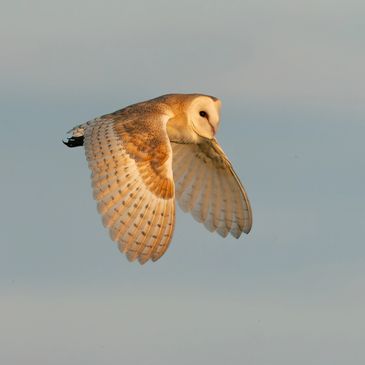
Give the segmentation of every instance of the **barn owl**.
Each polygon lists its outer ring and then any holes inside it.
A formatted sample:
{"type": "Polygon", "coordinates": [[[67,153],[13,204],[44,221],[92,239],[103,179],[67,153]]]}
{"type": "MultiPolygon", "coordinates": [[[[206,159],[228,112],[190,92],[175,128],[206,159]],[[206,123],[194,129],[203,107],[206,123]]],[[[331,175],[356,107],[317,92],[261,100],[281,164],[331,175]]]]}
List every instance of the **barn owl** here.
{"type": "Polygon", "coordinates": [[[70,131],[67,139],[63,141],[68,147],[84,146],[91,175],[93,192],[104,226],[108,228],[112,240],[116,241],[121,252],[125,253],[130,261],[138,260],[142,265],[149,260],[156,261],[166,252],[173,234],[175,221],[175,199],[183,210],[189,212],[211,232],[216,231],[225,238],[229,233],[238,239],[242,232],[249,233],[252,225],[252,214],[250,204],[246,193],[230,162],[215,138],[220,121],[220,100],[214,97],[200,94],[169,94],[129,106],[115,112],[107,114],[77,126],[70,131]]]}

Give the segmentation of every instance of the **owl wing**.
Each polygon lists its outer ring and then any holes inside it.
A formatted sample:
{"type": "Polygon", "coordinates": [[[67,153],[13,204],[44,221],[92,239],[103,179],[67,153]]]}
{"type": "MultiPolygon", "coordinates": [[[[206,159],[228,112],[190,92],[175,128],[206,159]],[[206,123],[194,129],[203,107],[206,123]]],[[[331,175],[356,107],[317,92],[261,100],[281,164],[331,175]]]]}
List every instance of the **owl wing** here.
{"type": "Polygon", "coordinates": [[[173,154],[173,160],[172,164],[175,184],[176,198],[184,211],[190,212],[197,221],[204,223],[208,230],[217,232],[224,237],[230,232],[236,238],[240,237],[242,232],[249,233],[252,225],[252,214],[250,204],[246,193],[240,181],[231,164],[215,138],[199,144],[187,144],[171,143],[173,154]]]}
{"type": "Polygon", "coordinates": [[[118,117],[110,114],[97,119],[86,128],[84,136],[84,143],[87,160],[92,173],[91,177],[94,197],[97,201],[98,211],[102,214],[103,223],[109,230],[111,238],[118,243],[120,251],[124,253],[130,261],[138,260],[142,264],[151,259],[155,261],[161,257],[167,249],[171,240],[174,228],[175,215],[173,174],[171,165],[172,153],[166,130],[166,117],[152,117],[146,112],[141,116],[130,118],[118,117]]]}

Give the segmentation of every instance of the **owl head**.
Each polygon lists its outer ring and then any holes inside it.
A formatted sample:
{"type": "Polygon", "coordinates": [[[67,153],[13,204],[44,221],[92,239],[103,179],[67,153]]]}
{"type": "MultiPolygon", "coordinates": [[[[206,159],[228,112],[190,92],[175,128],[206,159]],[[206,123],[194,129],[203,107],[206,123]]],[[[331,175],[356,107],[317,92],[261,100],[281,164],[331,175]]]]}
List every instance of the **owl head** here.
{"type": "Polygon", "coordinates": [[[203,138],[212,139],[215,135],[218,129],[220,121],[220,108],[221,104],[219,99],[208,96],[203,95],[194,97],[188,106],[186,112],[187,119],[193,130],[196,134],[203,138]]]}
{"type": "Polygon", "coordinates": [[[166,96],[168,100],[167,104],[170,105],[174,115],[170,120],[167,127],[170,139],[174,140],[176,135],[181,141],[181,137],[188,142],[196,142],[202,138],[205,139],[213,139],[219,127],[220,121],[220,112],[221,104],[220,100],[212,96],[197,94],[171,94],[166,96]]]}

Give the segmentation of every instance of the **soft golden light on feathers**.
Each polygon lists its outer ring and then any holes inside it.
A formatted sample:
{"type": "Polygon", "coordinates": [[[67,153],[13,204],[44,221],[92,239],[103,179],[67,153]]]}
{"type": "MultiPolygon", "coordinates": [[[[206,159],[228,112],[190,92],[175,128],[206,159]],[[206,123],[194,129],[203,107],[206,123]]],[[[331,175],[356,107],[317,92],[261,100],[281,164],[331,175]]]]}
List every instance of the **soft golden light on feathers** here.
{"type": "MultiPolygon", "coordinates": [[[[216,231],[224,237],[229,233],[238,238],[242,232],[249,233],[252,223],[252,215],[250,205],[244,189],[228,159],[214,137],[219,125],[220,102],[217,98],[198,94],[171,94],[133,105],[78,126],[73,129],[72,143],[83,135],[83,142],[89,166],[92,172],[92,184],[94,196],[98,203],[98,210],[102,216],[104,225],[108,228],[112,239],[117,242],[120,250],[132,261],[138,259],[141,265],[150,259],[155,261],[162,256],[167,249],[173,234],[175,219],[175,197],[184,211],[190,211],[196,220],[203,223],[211,231],[216,231]]],[[[72,147],[81,144],[67,144],[72,147]]]]}

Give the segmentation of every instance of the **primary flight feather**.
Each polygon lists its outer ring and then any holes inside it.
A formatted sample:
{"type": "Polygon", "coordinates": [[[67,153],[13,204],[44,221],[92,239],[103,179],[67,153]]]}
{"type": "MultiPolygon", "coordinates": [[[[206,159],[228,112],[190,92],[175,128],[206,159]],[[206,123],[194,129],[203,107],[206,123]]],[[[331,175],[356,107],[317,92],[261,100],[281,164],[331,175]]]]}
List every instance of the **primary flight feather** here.
{"type": "Polygon", "coordinates": [[[147,101],[135,104],[77,126],[70,131],[70,137],[64,142],[68,147],[84,146],[87,160],[92,173],[91,177],[94,197],[97,201],[98,210],[102,216],[104,225],[109,229],[110,235],[130,261],[137,260],[142,264],[149,260],[156,261],[166,252],[173,234],[175,221],[175,198],[185,212],[190,212],[197,221],[202,222],[211,232],[216,231],[224,238],[229,232],[238,239],[242,232],[249,233],[252,225],[252,214],[250,204],[245,191],[230,162],[215,138],[220,120],[220,100],[214,97],[200,94],[169,94],[147,101]]]}

